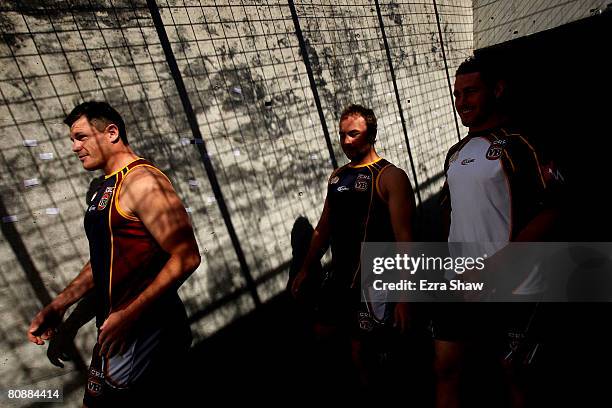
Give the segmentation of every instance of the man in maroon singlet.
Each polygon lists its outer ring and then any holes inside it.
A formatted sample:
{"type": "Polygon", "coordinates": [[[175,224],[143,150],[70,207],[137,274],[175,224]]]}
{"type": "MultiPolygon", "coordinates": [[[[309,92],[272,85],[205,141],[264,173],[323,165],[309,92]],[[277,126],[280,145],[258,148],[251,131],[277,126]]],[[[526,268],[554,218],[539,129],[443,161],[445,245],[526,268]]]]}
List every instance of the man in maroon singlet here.
{"type": "Polygon", "coordinates": [[[152,164],[136,155],[128,144],[124,122],[118,112],[105,102],[85,102],[74,109],[64,121],[70,128],[71,147],[87,171],[103,170],[105,175],[85,213],[85,226],[90,248],[90,260],[71,283],[35,316],[28,331],[28,340],[40,345],[50,338],[69,307],[90,292],[94,293],[96,305],[97,342],[95,346],[83,404],[88,407],[109,406],[123,406],[155,400],[160,396],[158,384],[166,384],[177,375],[171,371],[189,348],[191,337],[184,307],[176,291],[180,285],[200,264],[199,251],[187,213],[168,178],[152,164]]]}

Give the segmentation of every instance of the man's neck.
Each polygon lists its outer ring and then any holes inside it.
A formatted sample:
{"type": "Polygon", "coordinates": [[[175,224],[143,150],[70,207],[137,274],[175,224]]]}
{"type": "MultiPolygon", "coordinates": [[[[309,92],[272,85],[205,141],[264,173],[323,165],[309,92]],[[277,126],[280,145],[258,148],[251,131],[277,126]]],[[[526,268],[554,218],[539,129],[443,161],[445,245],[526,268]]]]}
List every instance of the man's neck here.
{"type": "Polygon", "coordinates": [[[355,166],[359,166],[371,163],[379,159],[380,159],[380,157],[373,148],[367,153],[367,154],[360,158],[352,160],[350,163],[350,166],[355,167],[355,166]]]}
{"type": "Polygon", "coordinates": [[[105,175],[109,175],[121,169],[127,165],[139,157],[127,146],[126,149],[119,152],[114,153],[112,157],[107,161],[104,167],[104,171],[105,175]]]}
{"type": "Polygon", "coordinates": [[[469,127],[469,132],[479,132],[487,130],[501,127],[507,124],[509,119],[506,115],[498,114],[493,114],[490,118],[478,125],[469,127]]]}

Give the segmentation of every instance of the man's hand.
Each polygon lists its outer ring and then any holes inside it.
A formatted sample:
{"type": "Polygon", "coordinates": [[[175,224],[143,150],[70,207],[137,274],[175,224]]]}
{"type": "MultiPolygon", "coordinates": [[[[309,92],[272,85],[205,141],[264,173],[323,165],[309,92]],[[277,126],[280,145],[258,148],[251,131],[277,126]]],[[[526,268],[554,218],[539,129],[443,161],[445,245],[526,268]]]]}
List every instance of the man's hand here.
{"type": "Polygon", "coordinates": [[[137,319],[126,308],[111,313],[100,328],[98,340],[100,347],[100,355],[109,358],[117,354],[123,354],[126,348],[129,339],[128,337],[131,329],[137,319]]]}
{"type": "Polygon", "coordinates": [[[44,340],[50,339],[54,334],[56,329],[61,323],[66,310],[52,303],[42,309],[33,319],[27,333],[28,339],[33,343],[39,345],[43,345],[45,344],[44,340]]]}
{"type": "Polygon", "coordinates": [[[77,331],[69,329],[61,324],[54,336],[50,339],[47,351],[47,357],[52,364],[63,369],[64,365],[61,361],[72,361],[75,357],[74,338],[76,337],[77,331]]]}
{"type": "Polygon", "coordinates": [[[43,345],[45,340],[50,339],[54,334],[56,329],[61,323],[66,310],[90,291],[94,285],[90,262],[88,261],[77,276],[52,302],[41,310],[33,319],[27,333],[28,339],[32,342],[38,345],[43,345]]]}
{"type": "Polygon", "coordinates": [[[91,292],[83,297],[72,312],[57,329],[53,337],[50,339],[47,351],[47,356],[50,362],[55,366],[63,368],[64,364],[60,361],[72,361],[79,355],[73,343],[79,329],[92,319],[95,315],[95,310],[96,302],[95,293],[91,292]]]}

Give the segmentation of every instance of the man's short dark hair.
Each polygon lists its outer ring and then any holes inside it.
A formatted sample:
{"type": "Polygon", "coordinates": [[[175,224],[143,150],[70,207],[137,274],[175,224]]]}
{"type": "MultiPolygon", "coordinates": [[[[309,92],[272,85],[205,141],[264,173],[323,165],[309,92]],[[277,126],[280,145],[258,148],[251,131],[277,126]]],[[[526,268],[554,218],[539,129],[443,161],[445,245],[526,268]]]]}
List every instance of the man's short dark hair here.
{"type": "Polygon", "coordinates": [[[359,115],[363,117],[366,123],[367,127],[367,134],[368,140],[370,144],[374,144],[376,140],[377,130],[377,119],[372,109],[367,108],[361,105],[355,104],[351,104],[343,110],[340,117],[340,121],[341,121],[350,116],[359,115]]]}
{"type": "Polygon", "coordinates": [[[480,73],[480,77],[485,84],[490,87],[495,86],[496,82],[503,78],[498,68],[493,65],[493,63],[477,55],[468,58],[460,64],[456,72],[456,76],[464,74],[476,73],[480,73]]]}
{"type": "Polygon", "coordinates": [[[82,116],[85,116],[88,120],[98,131],[102,132],[110,124],[115,124],[119,131],[119,135],[124,144],[128,146],[128,141],[126,131],[125,124],[120,114],[106,102],[98,101],[89,101],[80,104],[73,109],[68,116],[64,119],[64,123],[70,127],[82,116]]]}

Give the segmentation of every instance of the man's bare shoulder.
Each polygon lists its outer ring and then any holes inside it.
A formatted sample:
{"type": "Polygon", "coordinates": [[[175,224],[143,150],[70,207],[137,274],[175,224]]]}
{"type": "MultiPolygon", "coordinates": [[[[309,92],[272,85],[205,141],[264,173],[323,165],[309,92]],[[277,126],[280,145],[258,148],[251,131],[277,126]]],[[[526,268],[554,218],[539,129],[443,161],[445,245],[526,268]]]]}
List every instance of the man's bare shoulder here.
{"type": "Polygon", "coordinates": [[[398,167],[394,166],[390,166],[382,172],[381,177],[381,183],[390,186],[398,182],[404,182],[408,181],[408,177],[405,171],[398,167]]]}
{"type": "Polygon", "coordinates": [[[403,194],[412,192],[412,187],[409,178],[404,170],[395,166],[390,166],[381,173],[379,181],[378,181],[380,189],[384,199],[388,199],[390,193],[398,193],[403,194]]]}
{"type": "Polygon", "coordinates": [[[156,190],[173,190],[170,182],[166,176],[159,170],[150,166],[139,166],[132,169],[125,178],[124,184],[124,188],[131,190],[133,192],[148,192],[156,190]]]}
{"type": "Polygon", "coordinates": [[[328,180],[330,180],[337,175],[346,168],[348,167],[348,164],[346,164],[333,170],[330,174],[328,178],[328,180]]]}
{"type": "Polygon", "coordinates": [[[161,208],[176,209],[183,207],[181,201],[169,180],[163,173],[150,166],[139,166],[132,169],[127,175],[122,186],[119,198],[120,204],[124,211],[130,215],[135,215],[143,220],[147,219],[147,214],[153,214],[161,208]]]}

